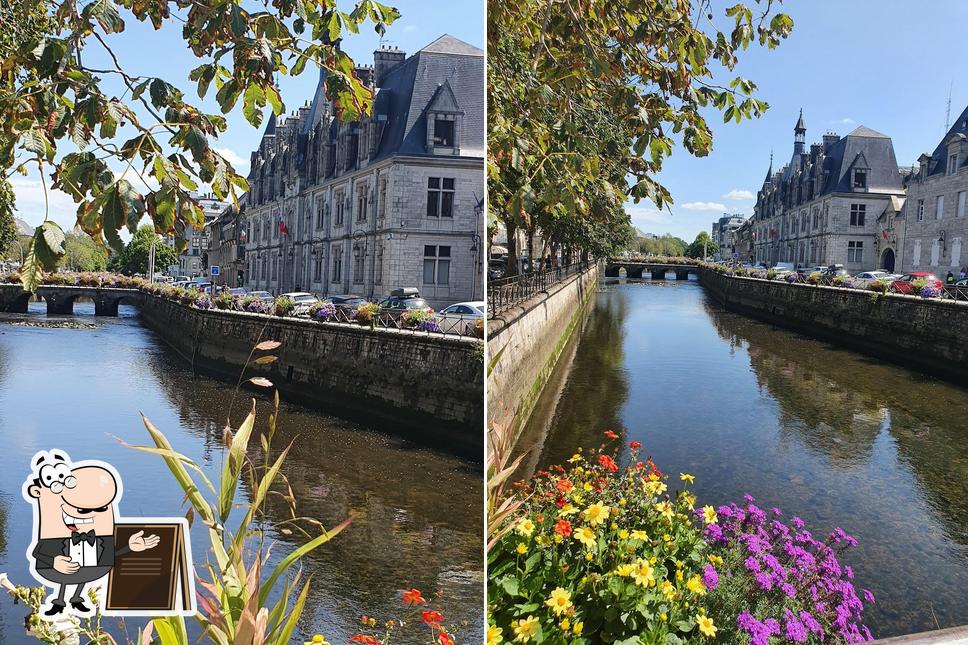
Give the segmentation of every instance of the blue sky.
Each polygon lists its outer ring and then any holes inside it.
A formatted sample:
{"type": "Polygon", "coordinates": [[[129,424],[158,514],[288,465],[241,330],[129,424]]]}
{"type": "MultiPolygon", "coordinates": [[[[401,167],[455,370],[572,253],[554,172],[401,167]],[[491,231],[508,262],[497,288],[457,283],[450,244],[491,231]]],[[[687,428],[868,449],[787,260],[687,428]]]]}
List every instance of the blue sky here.
{"type": "Polygon", "coordinates": [[[705,158],[695,158],[677,147],[658,178],[671,190],[675,203],[671,213],[658,211],[647,202],[626,206],[637,228],[652,233],[668,232],[691,241],[700,230],[706,230],[725,211],[751,215],[755,194],[765,177],[772,147],[777,166],[787,162],[792,155],[793,129],[801,106],[807,128],[807,144],[818,141],[828,128],[843,136],[861,124],[891,136],[899,165],[912,164],[922,152],[933,151],[944,133],[945,109],[950,87],[952,120],[968,106],[968,79],[961,56],[963,41],[957,34],[968,21],[968,3],[961,0],[936,0],[914,3],[891,0],[788,0],[781,6],[796,22],[792,34],[776,50],[749,49],[737,71],[759,85],[758,96],[771,106],[761,119],[723,125],[721,117],[709,118],[714,134],[714,151],[705,158]]]}
{"type": "MultiPolygon", "coordinates": [[[[140,23],[123,11],[127,29],[123,33],[111,37],[108,41],[129,73],[161,77],[183,90],[189,101],[212,113],[219,113],[213,86],[205,101],[198,100],[194,83],[188,79],[189,71],[201,63],[190,52],[181,37],[181,24],[176,22],[157,32],[148,24],[140,23]]],[[[401,11],[402,17],[387,29],[383,42],[412,54],[446,32],[482,49],[485,41],[484,0],[383,0],[401,11]]],[[[259,143],[261,131],[251,127],[242,116],[240,103],[228,117],[229,128],[214,144],[243,175],[248,171],[249,154],[259,143]]],[[[35,226],[44,219],[44,198],[39,176],[34,172],[28,177],[16,176],[13,181],[17,199],[18,217],[35,226]]],[[[299,77],[280,76],[281,93],[288,113],[312,98],[318,78],[318,70],[308,67],[299,77]]],[[[380,38],[369,25],[358,34],[346,36],[343,48],[359,63],[373,64],[373,51],[380,46],[380,38]]],[[[66,194],[51,191],[50,217],[66,228],[74,227],[77,207],[66,194]]],[[[85,64],[98,69],[111,66],[95,43],[85,56],[85,64]]],[[[118,84],[109,78],[104,80],[104,87],[121,95],[118,84]]],[[[339,0],[341,9],[348,10],[354,5],[351,1],[339,0]]],[[[70,151],[70,144],[62,144],[63,151],[70,151]]]]}

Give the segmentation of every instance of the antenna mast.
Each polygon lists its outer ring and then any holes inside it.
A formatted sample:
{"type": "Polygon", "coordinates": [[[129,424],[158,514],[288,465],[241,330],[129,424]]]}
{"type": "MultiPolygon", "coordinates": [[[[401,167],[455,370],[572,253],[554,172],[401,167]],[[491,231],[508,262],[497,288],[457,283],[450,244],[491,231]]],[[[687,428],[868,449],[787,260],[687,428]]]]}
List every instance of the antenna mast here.
{"type": "Polygon", "coordinates": [[[947,101],[945,122],[944,131],[947,132],[950,126],[951,100],[952,98],[953,80],[949,86],[949,93],[947,101]]]}

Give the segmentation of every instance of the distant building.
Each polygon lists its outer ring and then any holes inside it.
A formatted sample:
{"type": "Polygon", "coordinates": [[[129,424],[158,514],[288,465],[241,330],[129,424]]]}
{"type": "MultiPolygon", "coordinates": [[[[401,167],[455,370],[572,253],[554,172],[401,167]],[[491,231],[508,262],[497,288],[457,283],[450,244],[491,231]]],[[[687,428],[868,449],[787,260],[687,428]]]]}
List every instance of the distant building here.
{"type": "Polygon", "coordinates": [[[790,161],[775,173],[771,164],[756,200],[753,229],[754,260],[772,265],[778,262],[789,262],[802,266],[842,264],[851,272],[880,267],[883,259],[877,255],[878,219],[895,204],[891,197],[904,197],[903,175],[898,168],[891,138],[861,125],[843,138],[828,131],[821,142],[811,145],[809,151],[804,149],[806,129],[801,113],[795,127],[794,150],[790,161]]]}
{"type": "Polygon", "coordinates": [[[731,259],[736,251],[736,244],[735,235],[737,230],[742,226],[746,219],[743,215],[737,214],[725,214],[712,224],[712,232],[711,239],[715,241],[719,248],[718,252],[714,256],[714,260],[724,260],[731,259]]]}
{"type": "Polygon", "coordinates": [[[203,260],[206,267],[219,266],[218,276],[209,276],[212,283],[219,286],[238,287],[243,286],[244,278],[243,270],[245,247],[245,233],[241,223],[242,217],[234,207],[229,206],[216,218],[206,225],[206,230],[208,234],[207,254],[203,254],[203,260]]]}
{"type": "Polygon", "coordinates": [[[485,129],[485,52],[446,34],[409,57],[402,50],[382,48],[374,52],[374,65],[355,70],[375,94],[372,116],[353,123],[337,121],[324,90],[325,78],[321,76],[314,98],[281,123],[271,115],[258,149],[251,154],[250,189],[245,198],[246,243],[243,270],[245,287],[277,293],[304,289],[321,295],[350,293],[377,300],[398,287],[416,287],[435,308],[457,301],[483,299],[484,259],[483,222],[485,129]]]}
{"type": "Polygon", "coordinates": [[[968,263],[968,254],[963,254],[963,244],[968,242],[968,225],[966,197],[968,193],[968,107],[966,107],[936,147],[933,153],[920,155],[918,170],[908,183],[907,197],[903,209],[903,228],[899,243],[886,245],[883,254],[886,258],[900,254],[897,270],[909,271],[931,271],[943,279],[949,270],[957,276],[961,267],[968,263]]]}
{"type": "Polygon", "coordinates": [[[736,257],[739,262],[752,262],[754,257],[753,248],[753,230],[754,220],[750,218],[744,221],[739,228],[735,230],[733,234],[734,244],[734,250],[736,257]]]}
{"type": "MultiPolygon", "coordinates": [[[[206,226],[199,230],[187,226],[184,236],[188,243],[185,253],[179,256],[176,270],[172,275],[179,277],[192,278],[208,276],[208,267],[204,259],[209,243],[209,234],[208,225],[223,213],[230,205],[226,202],[220,201],[210,194],[197,197],[203,210],[206,226]]],[[[169,271],[169,267],[158,267],[157,272],[169,271]]],[[[174,241],[170,238],[166,241],[174,248],[174,241]]]]}

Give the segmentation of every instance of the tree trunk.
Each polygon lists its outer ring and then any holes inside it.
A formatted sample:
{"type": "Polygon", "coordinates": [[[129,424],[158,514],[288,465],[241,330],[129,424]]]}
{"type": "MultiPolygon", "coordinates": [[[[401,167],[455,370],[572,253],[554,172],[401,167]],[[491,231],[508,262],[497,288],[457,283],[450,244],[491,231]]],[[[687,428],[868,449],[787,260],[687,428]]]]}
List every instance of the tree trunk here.
{"type": "Polygon", "coordinates": [[[507,236],[507,249],[508,251],[506,260],[507,266],[506,276],[509,277],[518,275],[518,263],[517,258],[518,254],[516,234],[517,230],[512,220],[505,221],[507,236]]]}

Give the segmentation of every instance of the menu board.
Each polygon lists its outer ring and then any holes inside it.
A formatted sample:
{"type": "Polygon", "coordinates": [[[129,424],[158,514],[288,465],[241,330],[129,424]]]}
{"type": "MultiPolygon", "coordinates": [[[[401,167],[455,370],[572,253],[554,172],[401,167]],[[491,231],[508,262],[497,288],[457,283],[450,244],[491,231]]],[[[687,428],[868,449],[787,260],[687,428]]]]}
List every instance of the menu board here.
{"type": "Polygon", "coordinates": [[[108,579],[105,610],[109,612],[174,612],[183,613],[192,611],[192,587],[185,541],[186,537],[183,522],[154,522],[120,523],[115,526],[114,543],[120,547],[127,546],[130,536],[142,530],[145,536],[156,535],[161,539],[154,548],[139,552],[129,552],[117,557],[108,579]]]}

